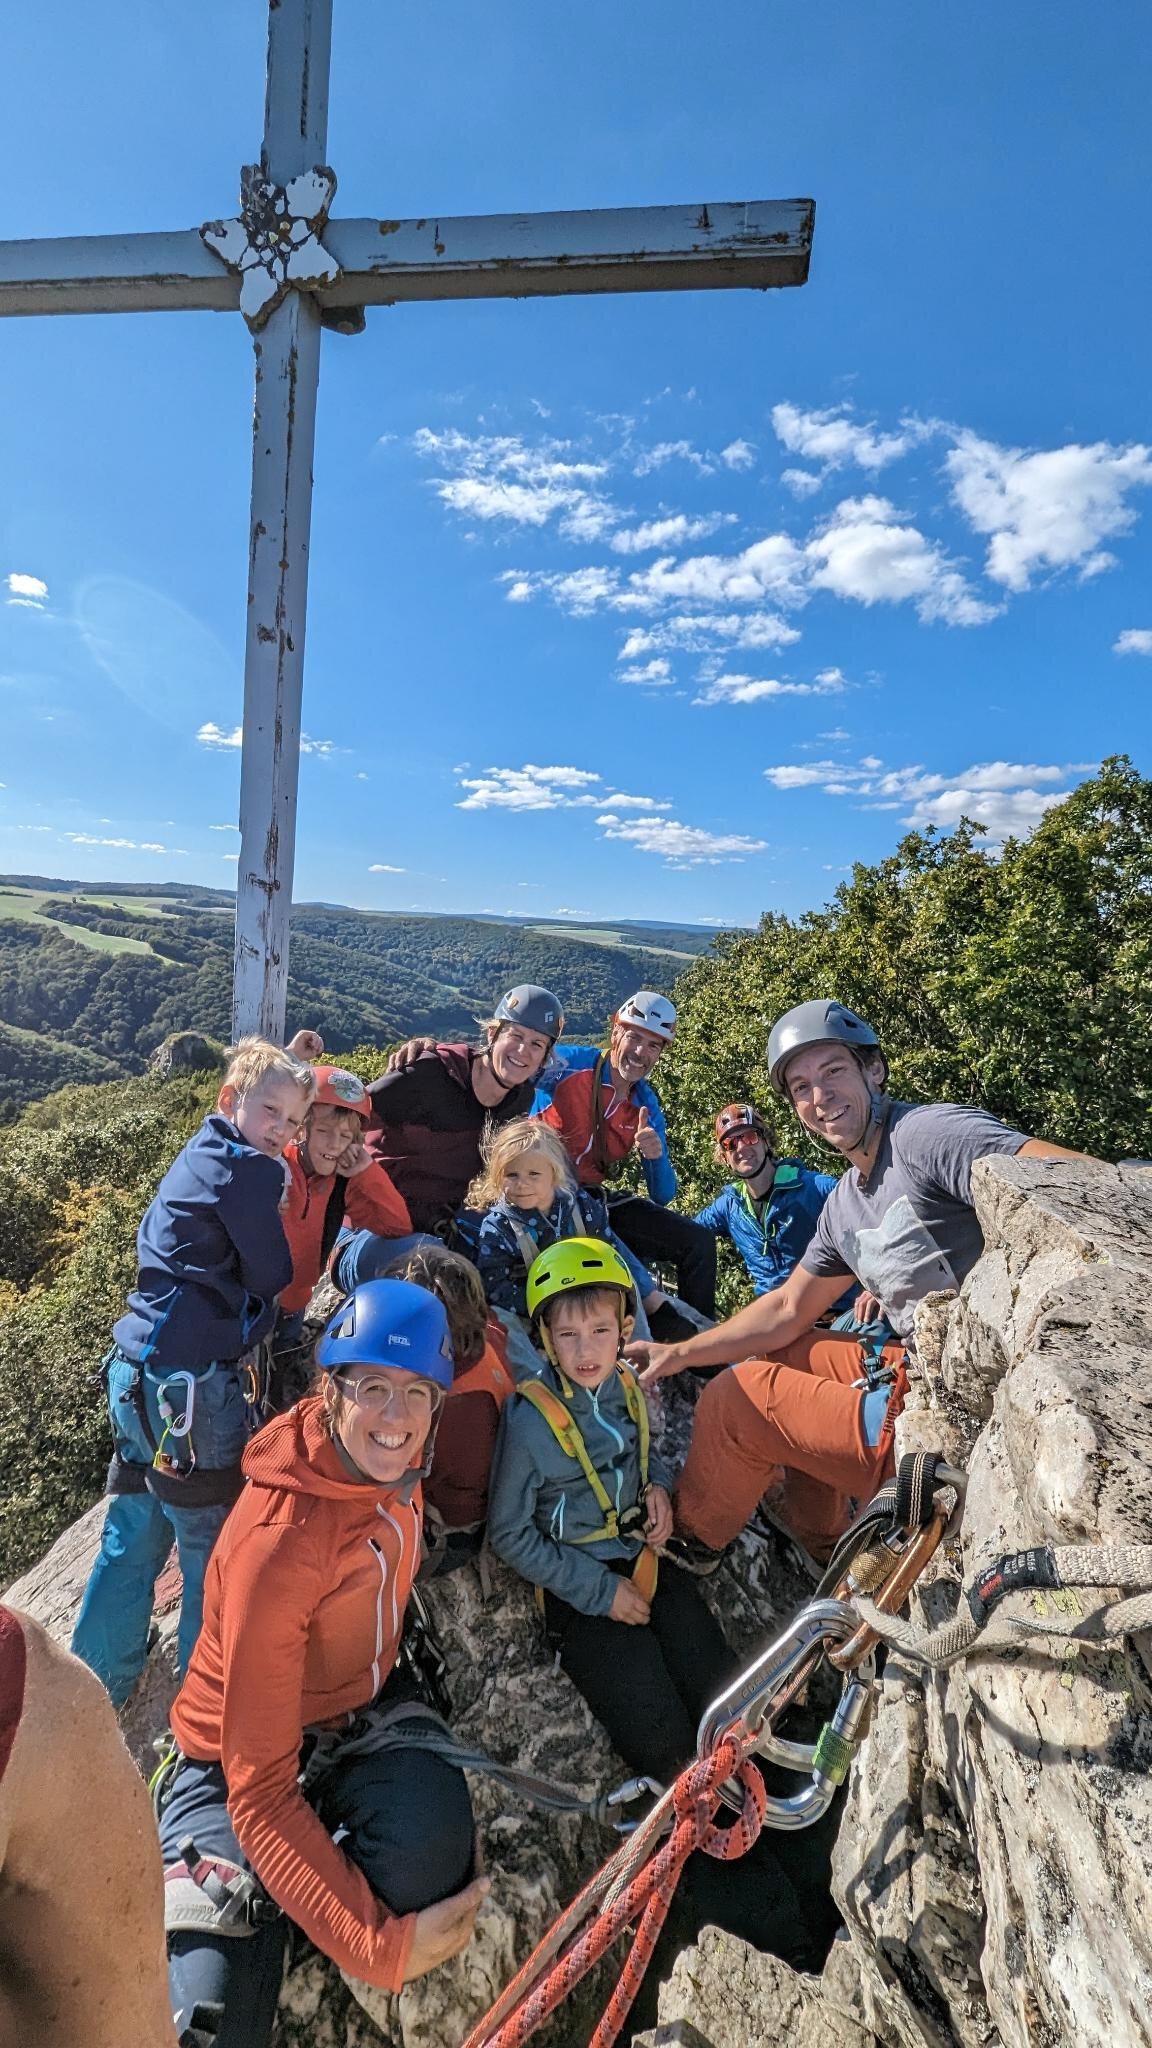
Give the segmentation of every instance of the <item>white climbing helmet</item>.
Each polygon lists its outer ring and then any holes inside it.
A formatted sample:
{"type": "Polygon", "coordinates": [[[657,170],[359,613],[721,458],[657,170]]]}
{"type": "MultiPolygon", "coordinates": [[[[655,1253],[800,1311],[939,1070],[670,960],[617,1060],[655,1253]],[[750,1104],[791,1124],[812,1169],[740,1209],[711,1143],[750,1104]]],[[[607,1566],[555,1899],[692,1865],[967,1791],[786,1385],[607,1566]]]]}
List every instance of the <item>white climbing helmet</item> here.
{"type": "Polygon", "coordinates": [[[622,1003],[615,1016],[615,1022],[636,1027],[649,1032],[667,1042],[671,1042],[675,1034],[676,1020],[675,1006],[669,999],[655,991],[641,989],[622,1003]]]}

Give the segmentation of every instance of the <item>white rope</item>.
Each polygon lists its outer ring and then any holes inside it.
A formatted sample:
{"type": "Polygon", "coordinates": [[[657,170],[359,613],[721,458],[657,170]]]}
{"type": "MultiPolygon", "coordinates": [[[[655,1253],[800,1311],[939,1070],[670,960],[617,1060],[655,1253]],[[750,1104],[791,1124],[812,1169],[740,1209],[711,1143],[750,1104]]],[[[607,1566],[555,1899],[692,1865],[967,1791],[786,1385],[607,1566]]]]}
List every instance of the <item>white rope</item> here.
{"type": "MultiPolygon", "coordinates": [[[[1130,1598],[1105,1603],[1087,1613],[1073,1617],[1056,1611],[1040,1616],[1006,1612],[999,1608],[981,1624],[966,1610],[931,1632],[919,1633],[911,1623],[884,1613],[867,1595],[856,1594],[853,1605],[876,1634],[908,1660],[932,1669],[940,1669],[970,1655],[988,1655],[1021,1645],[1023,1639],[1047,1636],[1086,1642],[1097,1646],[1152,1629],[1152,1545],[1062,1546],[1051,1551],[1060,1584],[1035,1591],[1049,1601],[1053,1591],[1089,1586],[1142,1588],[1130,1598]]],[[[1027,1587],[1008,1596],[1015,1600],[1027,1595],[1027,1587]]]]}

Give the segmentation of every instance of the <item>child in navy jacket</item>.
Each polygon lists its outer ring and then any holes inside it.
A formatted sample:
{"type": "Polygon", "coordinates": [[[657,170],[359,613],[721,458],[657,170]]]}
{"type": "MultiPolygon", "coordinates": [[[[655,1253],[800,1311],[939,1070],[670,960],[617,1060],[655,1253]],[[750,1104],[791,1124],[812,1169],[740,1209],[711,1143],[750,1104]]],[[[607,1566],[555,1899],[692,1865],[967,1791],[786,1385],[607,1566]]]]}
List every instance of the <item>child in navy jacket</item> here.
{"type": "Polygon", "coordinates": [[[292,1278],[292,1261],[280,1216],[286,1188],[283,1151],[306,1114],[313,1088],[312,1069],[292,1052],[250,1036],[235,1047],[216,1107],[170,1166],[138,1229],[138,1278],[103,1363],[114,1446],[107,1484],[109,1503],[100,1546],[77,1618],[71,1648],[99,1675],[117,1706],[124,1702],[144,1665],[155,1582],[175,1537],[183,1583],[177,1659],[182,1673],[199,1629],[204,1569],[217,1534],[241,1486],[240,1457],[252,1425],[241,1362],[273,1328],[277,1296],[292,1278]]]}

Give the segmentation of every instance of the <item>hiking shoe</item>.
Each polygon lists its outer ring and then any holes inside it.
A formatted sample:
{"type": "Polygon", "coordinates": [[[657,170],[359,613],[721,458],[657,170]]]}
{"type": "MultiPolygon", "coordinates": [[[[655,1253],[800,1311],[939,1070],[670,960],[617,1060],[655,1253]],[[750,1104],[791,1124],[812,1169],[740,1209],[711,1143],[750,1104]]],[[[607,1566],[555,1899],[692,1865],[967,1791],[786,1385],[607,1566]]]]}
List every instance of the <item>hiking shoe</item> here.
{"type": "Polygon", "coordinates": [[[705,1577],[713,1575],[724,1561],[732,1548],[731,1543],[718,1550],[705,1545],[696,1537],[683,1533],[677,1533],[669,1537],[663,1547],[663,1554],[678,1567],[694,1576],[705,1577]]]}

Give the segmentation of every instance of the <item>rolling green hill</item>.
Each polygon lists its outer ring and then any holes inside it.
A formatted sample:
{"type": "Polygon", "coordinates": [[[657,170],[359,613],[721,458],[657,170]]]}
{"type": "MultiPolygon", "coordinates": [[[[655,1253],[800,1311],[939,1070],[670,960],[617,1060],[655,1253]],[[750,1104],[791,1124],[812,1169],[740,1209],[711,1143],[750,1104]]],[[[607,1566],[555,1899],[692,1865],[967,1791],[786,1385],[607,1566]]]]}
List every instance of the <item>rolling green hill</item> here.
{"type": "MultiPolygon", "coordinates": [[[[0,1121],[11,1118],[25,1102],[69,1081],[104,1080],[140,1073],[155,1046],[174,1029],[197,1029],[224,1040],[229,1036],[232,962],[232,899],[227,893],[183,885],[120,885],[9,874],[0,878],[0,1121]]],[[[504,988],[523,979],[554,988],[565,1004],[568,1036],[601,1036],[607,1016],[638,985],[666,987],[712,940],[711,932],[662,925],[576,926],[468,917],[363,912],[337,905],[305,904],[294,907],[287,1030],[315,1024],[335,1054],[365,1043],[387,1044],[420,1029],[451,1037],[470,1037],[504,988]]]]}

